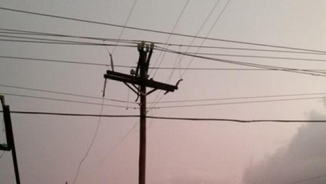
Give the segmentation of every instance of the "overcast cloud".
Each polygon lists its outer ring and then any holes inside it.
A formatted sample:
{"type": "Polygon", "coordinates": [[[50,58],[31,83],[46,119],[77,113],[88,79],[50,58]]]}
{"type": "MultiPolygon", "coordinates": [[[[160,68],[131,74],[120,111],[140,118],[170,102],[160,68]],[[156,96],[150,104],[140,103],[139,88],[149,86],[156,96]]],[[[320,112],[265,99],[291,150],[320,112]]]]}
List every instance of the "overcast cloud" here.
{"type": "MultiPolygon", "coordinates": [[[[149,77],[160,82],[175,85],[178,80],[183,79],[175,92],[164,95],[164,91],[158,90],[147,96],[148,116],[164,117],[237,119],[241,120],[294,119],[307,120],[307,111],[311,118],[325,118],[326,113],[310,112],[314,109],[320,111],[325,108],[320,99],[326,94],[326,75],[321,76],[313,71],[326,69],[326,41],[325,0],[271,0],[267,1],[257,0],[151,0],[68,0],[45,1],[39,0],[7,0],[1,1],[0,20],[0,94],[4,94],[11,111],[65,113],[70,114],[99,114],[112,115],[139,115],[138,104],[134,104],[137,95],[121,82],[107,79],[105,106],[101,107],[105,74],[112,57],[116,72],[130,74],[130,70],[136,68],[139,57],[136,40],[156,43],[150,62],[149,77]],[[212,60],[184,56],[185,52],[194,53],[200,56],[216,58],[212,60]],[[58,44],[62,42],[80,42],[84,44],[58,44]],[[213,38],[204,41],[196,36],[213,38]],[[299,73],[288,69],[305,69],[299,73]],[[91,40],[80,37],[92,37],[100,39],[91,40]],[[216,39],[229,40],[234,42],[221,42],[216,39]],[[37,14],[27,14],[22,11],[33,12],[37,14]],[[48,39],[57,41],[48,44],[48,39]],[[264,70],[271,67],[280,69],[264,70]],[[177,34],[191,35],[186,37],[177,34]],[[39,33],[31,35],[31,31],[39,33]],[[54,16],[40,16],[46,14],[54,16]],[[170,50],[159,49],[163,47],[170,50]]],[[[240,123],[221,121],[175,121],[160,119],[148,119],[146,155],[146,184],[284,184],[326,174],[325,152],[325,124],[285,123],[240,123]]],[[[139,136],[139,118],[100,118],[81,116],[58,116],[11,113],[21,184],[138,184],[139,136]]],[[[16,184],[11,153],[0,151],[0,184],[16,184]]],[[[0,128],[0,143],[6,143],[6,133],[0,128]]],[[[325,184],[326,177],[302,183],[317,182],[325,184]]]]}
{"type": "MultiPolygon", "coordinates": [[[[324,184],[326,180],[326,146],[325,142],[326,138],[326,124],[307,124],[302,126],[289,144],[285,147],[280,148],[273,154],[267,157],[258,163],[250,166],[245,170],[243,180],[244,184],[261,184],[259,183],[270,184],[274,183],[283,184],[297,183],[310,184],[324,184]]],[[[326,119],[326,116],[316,111],[312,111],[309,115],[309,120],[326,119]]]]}

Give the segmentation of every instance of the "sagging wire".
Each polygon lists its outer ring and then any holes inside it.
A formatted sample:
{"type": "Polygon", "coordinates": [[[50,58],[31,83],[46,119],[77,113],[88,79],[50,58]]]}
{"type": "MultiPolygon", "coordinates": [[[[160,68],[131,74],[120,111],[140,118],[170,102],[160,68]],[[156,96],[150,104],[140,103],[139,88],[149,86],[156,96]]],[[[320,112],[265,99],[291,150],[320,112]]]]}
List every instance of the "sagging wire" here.
{"type": "MultiPolygon", "coordinates": [[[[89,146],[84,156],[78,166],[77,173],[74,179],[73,184],[75,184],[78,178],[80,171],[82,165],[89,153],[93,145],[98,134],[99,129],[102,117],[103,110],[104,106],[103,105],[101,107],[99,119],[96,127],[95,133],[89,146]]],[[[102,104],[104,103],[104,97],[102,100],[102,104]]]]}
{"type": "Polygon", "coordinates": [[[2,158],[6,151],[3,151],[1,155],[0,156],[0,160],[2,158]]]}
{"type": "Polygon", "coordinates": [[[129,107],[129,101],[130,93],[130,89],[128,89],[128,90],[127,94],[128,92],[127,96],[126,109],[127,111],[129,107]]]}
{"type": "MultiPolygon", "coordinates": [[[[91,143],[88,148],[83,158],[79,164],[77,169],[77,173],[73,182],[73,184],[75,184],[78,178],[80,170],[82,165],[89,153],[93,145],[98,134],[99,129],[101,122],[102,115],[104,107],[104,100],[107,81],[106,77],[104,83],[104,84],[102,92],[103,92],[102,97],[102,101],[101,106],[100,115],[96,128],[95,133],[92,139],[91,143]]],[[[112,54],[110,52],[106,46],[105,47],[110,57],[111,68],[113,72],[114,71],[114,67],[112,54]]],[[[104,39],[103,42],[104,43],[105,43],[104,39]]],[[[109,66],[108,67],[109,69],[109,66]]]]}
{"type": "Polygon", "coordinates": [[[140,122],[135,122],[134,125],[121,140],[116,144],[114,146],[111,151],[109,151],[107,155],[102,159],[101,163],[103,164],[104,161],[114,152],[117,148],[130,134],[135,128],[139,123],[140,122]]]}

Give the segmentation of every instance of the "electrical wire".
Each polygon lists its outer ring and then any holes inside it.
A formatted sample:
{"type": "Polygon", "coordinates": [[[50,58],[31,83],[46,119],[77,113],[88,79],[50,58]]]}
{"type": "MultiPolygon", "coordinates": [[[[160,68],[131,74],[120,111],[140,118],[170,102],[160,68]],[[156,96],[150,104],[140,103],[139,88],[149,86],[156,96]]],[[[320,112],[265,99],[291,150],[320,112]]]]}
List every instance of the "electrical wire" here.
{"type": "MultiPolygon", "coordinates": [[[[215,9],[220,2],[220,0],[216,1],[213,7],[206,17],[204,21],[198,30],[196,34],[192,39],[189,45],[192,45],[195,40],[198,36],[201,31],[209,18],[212,14],[215,9]]],[[[163,94],[160,98],[158,97],[162,94],[161,90],[156,96],[153,100],[159,102],[164,96],[163,94]]],[[[174,68],[171,73],[166,82],[166,83],[170,81],[172,77],[173,73],[175,69],[175,65],[173,68],[174,68]]],[[[152,108],[148,108],[150,109],[154,108],[154,106],[158,103],[154,103],[151,107],[152,108]]],[[[179,62],[180,64],[183,58],[183,54],[179,62]]],[[[158,67],[159,68],[161,66],[161,62],[158,67]]],[[[187,52],[189,48],[188,46],[186,52],[187,52]]],[[[155,75],[156,73],[159,70],[156,70],[155,75]]],[[[166,54],[166,52],[163,53],[166,54]]],[[[168,48],[167,46],[166,49],[168,48]]],[[[162,53],[161,51],[160,54],[162,53]]],[[[161,61],[162,62],[163,58],[161,61]]],[[[180,79],[182,78],[181,76],[180,79]]],[[[168,40],[167,41],[168,43],[168,40]]],[[[179,48],[180,50],[180,47],[179,48]]]]}
{"type": "MultiPolygon", "coordinates": [[[[125,27],[125,29],[129,29],[148,32],[164,34],[170,34],[169,32],[150,29],[136,27],[117,25],[119,24],[114,24],[96,21],[81,19],[68,17],[64,16],[54,15],[23,10],[13,9],[12,8],[0,7],[0,10],[2,10],[21,13],[35,15],[54,18],[67,20],[81,22],[94,24],[103,25],[122,28],[125,27]]],[[[240,41],[223,39],[213,38],[207,38],[199,36],[196,38],[202,39],[224,42],[240,44],[250,45],[266,47],[270,47],[282,49],[289,49],[294,50],[311,52],[322,53],[326,54],[326,51],[317,50],[311,49],[298,48],[294,47],[281,46],[277,45],[265,44],[249,42],[240,41]]],[[[171,35],[186,37],[195,37],[192,35],[178,33],[174,33],[171,35]]]]}
{"type": "Polygon", "coordinates": [[[98,120],[94,135],[88,148],[84,156],[80,162],[78,166],[76,175],[74,179],[73,184],[75,184],[78,178],[81,167],[83,163],[87,157],[93,145],[98,134],[99,129],[101,121],[102,116],[101,116],[103,111],[104,103],[104,99],[103,97],[100,113],[99,120],[98,120]]]}
{"type": "MultiPolygon", "coordinates": [[[[209,68],[205,67],[191,67],[193,68],[189,68],[186,70],[201,71],[278,71],[276,70],[271,69],[255,68],[230,68],[212,67],[209,68]]],[[[313,72],[321,72],[326,71],[326,69],[315,69],[297,68],[292,68],[296,70],[301,70],[313,72]]],[[[162,67],[156,68],[158,67],[153,67],[151,68],[162,70],[174,70],[172,69],[179,70],[183,70],[187,68],[178,68],[166,67],[162,67]]]]}
{"type": "Polygon", "coordinates": [[[38,38],[34,37],[18,36],[2,35],[0,35],[0,37],[10,38],[21,39],[36,40],[45,41],[49,41],[63,43],[70,43],[74,44],[72,43],[79,44],[86,44],[84,45],[88,44],[92,45],[95,44],[99,44],[97,43],[91,42],[87,42],[73,41],[69,40],[55,39],[38,38]]]}
{"type": "MultiPolygon", "coordinates": [[[[217,7],[220,2],[220,0],[216,1],[216,2],[213,7],[209,13],[206,17],[205,19],[198,30],[197,31],[195,35],[191,41],[189,45],[186,46],[187,48],[185,52],[189,52],[188,51],[191,47],[193,43],[196,39],[202,30],[209,19],[214,11],[217,7]]],[[[172,77],[174,71],[173,69],[168,80],[169,82],[172,77]]],[[[183,57],[181,57],[179,62],[180,64],[180,66],[183,59],[184,55],[181,56],[183,57]]],[[[182,74],[181,74],[179,79],[182,79],[182,74]]],[[[179,46],[179,50],[180,52],[180,48],[179,46]]]]}
{"type": "MultiPolygon", "coordinates": [[[[273,95],[266,95],[252,96],[238,97],[220,98],[199,99],[185,100],[178,100],[162,101],[158,103],[181,103],[198,102],[202,102],[209,101],[209,102],[213,101],[217,101],[234,100],[252,99],[269,98],[287,97],[310,96],[321,95],[326,95],[326,91],[325,93],[309,93],[291,94],[273,95]]],[[[154,102],[146,102],[149,103],[156,103],[154,102]]]]}
{"type": "MultiPolygon", "coordinates": [[[[149,129],[153,124],[154,122],[154,119],[151,119],[148,126],[146,128],[148,131],[149,129]]],[[[155,116],[156,110],[155,108],[153,111],[150,111],[151,115],[151,116],[155,116]]],[[[149,112],[149,111],[148,110],[148,112],[149,112]]]]}
{"type": "MultiPolygon", "coordinates": [[[[114,47],[113,46],[112,54],[108,51],[111,58],[111,64],[113,65],[112,59],[112,55],[117,47],[124,30],[129,20],[133,10],[137,2],[137,0],[135,0],[129,13],[127,19],[123,28],[120,33],[117,41],[114,47]]],[[[96,132],[89,148],[87,151],[85,156],[81,162],[82,163],[86,157],[89,151],[93,144],[98,132],[99,126],[101,122],[101,118],[100,116],[97,127],[96,132]]],[[[102,99],[103,97],[102,104],[100,113],[102,116],[104,102],[105,88],[103,92],[103,96],[102,99]]],[[[75,183],[78,177],[79,169],[80,167],[78,167],[78,171],[75,179],[73,183],[75,183]]],[[[113,67],[112,65],[112,69],[113,71],[113,67]]],[[[105,78],[105,82],[106,84],[106,80],[105,78]]],[[[81,164],[79,165],[81,166],[81,164]]]]}
{"type": "MultiPolygon", "coordinates": [[[[246,101],[234,102],[213,103],[197,104],[181,105],[177,105],[163,106],[155,107],[155,105],[159,103],[161,99],[163,96],[159,99],[159,101],[149,102],[150,103],[155,104],[147,109],[154,109],[175,108],[193,107],[214,106],[226,105],[245,104],[259,103],[274,102],[292,101],[303,100],[309,100],[322,99],[326,96],[320,97],[298,98],[277,99],[267,100],[246,101]]],[[[91,105],[102,105],[101,103],[87,102],[83,101],[71,100],[62,99],[54,98],[43,97],[27,95],[23,95],[8,93],[4,93],[0,92],[0,94],[6,95],[9,96],[14,96],[18,97],[31,98],[43,100],[47,100],[63,102],[74,103],[84,104],[91,105]]],[[[125,109],[127,107],[119,105],[103,104],[105,106],[113,107],[117,108],[121,108],[125,109]]],[[[183,102],[181,101],[172,101],[168,102],[160,102],[163,103],[170,103],[183,102]]],[[[139,107],[128,107],[134,109],[139,109],[139,107]]],[[[228,100],[226,99],[214,99],[217,100],[228,100]]],[[[247,99],[244,97],[242,98],[237,98],[239,99],[247,99]]],[[[258,97],[251,97],[254,98],[260,98],[258,97]]]]}
{"type": "MultiPolygon", "coordinates": [[[[124,26],[120,32],[116,44],[118,44],[119,40],[120,40],[123,33],[127,24],[128,24],[129,20],[134,9],[137,3],[137,0],[134,0],[134,1],[130,10],[127,17],[126,22],[125,20],[124,26]]],[[[113,61],[112,55],[115,51],[116,47],[112,47],[114,48],[112,49],[111,54],[108,48],[106,46],[107,51],[110,56],[111,60],[111,64],[113,65],[113,61]]],[[[105,89],[107,81],[107,78],[105,78],[104,85],[103,94],[103,98],[105,95],[105,89]]],[[[128,111],[129,92],[130,92],[129,90],[131,89],[127,89],[128,91],[127,104],[126,108],[128,111]]],[[[112,67],[112,72],[113,70],[113,66],[112,67]]]]}
{"type": "MultiPolygon", "coordinates": [[[[227,47],[215,46],[209,45],[211,46],[205,45],[202,46],[198,45],[189,45],[174,43],[169,43],[167,44],[171,47],[175,46],[176,47],[186,47],[197,48],[199,47],[203,49],[213,49],[230,50],[248,51],[271,52],[280,53],[302,54],[319,55],[325,56],[326,54],[326,53],[322,53],[306,52],[298,51],[280,50],[262,49],[249,48],[237,47],[227,47]]],[[[159,45],[164,45],[164,43],[156,42],[154,42],[154,44],[159,45]]]]}
{"type": "MultiPolygon", "coordinates": [[[[136,44],[142,42],[142,40],[133,40],[121,39],[119,40],[111,38],[104,38],[87,36],[79,36],[69,35],[59,34],[40,32],[22,30],[12,29],[8,29],[0,28],[0,30],[5,30],[7,32],[2,32],[0,31],[0,33],[13,34],[20,34],[42,36],[61,37],[76,38],[83,39],[87,39],[101,41],[121,42],[124,43],[132,43],[136,44]]],[[[281,50],[258,49],[250,48],[244,48],[226,47],[214,46],[210,46],[202,45],[204,46],[196,45],[192,45],[188,44],[188,45],[183,44],[171,43],[167,43],[151,41],[145,41],[148,42],[153,43],[157,45],[167,45],[171,47],[173,46],[184,47],[190,47],[192,48],[201,47],[203,50],[204,48],[209,49],[216,49],[229,50],[250,51],[270,52],[281,53],[303,54],[316,55],[326,55],[326,53],[322,53],[304,52],[295,51],[281,50]]],[[[198,37],[197,36],[196,34],[193,38],[193,40],[198,37]]]]}
{"type": "MultiPolygon", "coordinates": [[[[201,47],[204,43],[206,39],[209,35],[213,29],[223,13],[226,8],[230,2],[230,0],[229,0],[217,18],[206,35],[205,38],[204,40],[203,38],[201,45],[200,45],[201,47]]],[[[190,45],[191,45],[200,32],[202,28],[205,24],[208,19],[211,15],[211,14],[215,8],[216,8],[220,1],[218,1],[215,5],[213,9],[211,11],[209,15],[208,15],[206,19],[197,33],[198,33],[194,39],[192,41],[190,45]]],[[[180,79],[182,80],[183,77],[186,71],[189,67],[192,62],[194,58],[195,57],[193,57],[184,71],[181,75],[180,79]]],[[[172,70],[170,77],[172,77],[174,70],[172,70]]],[[[164,97],[164,95],[157,101],[158,102],[164,97]]],[[[155,108],[155,106],[157,103],[156,103],[151,107],[154,108],[155,108]]],[[[197,52],[199,51],[200,47],[198,47],[197,52]]],[[[182,57],[180,62],[182,61],[183,57],[182,57]]],[[[170,80],[169,78],[168,80],[170,80]]]]}
{"type": "MultiPolygon", "coordinates": [[[[299,94],[277,95],[255,96],[225,98],[211,99],[198,99],[190,100],[168,101],[162,101],[164,102],[158,101],[148,102],[148,104],[153,104],[180,103],[198,102],[213,101],[221,101],[232,100],[255,99],[266,98],[287,97],[308,96],[321,95],[325,95],[326,93],[307,93],[305,94],[299,94]]],[[[256,103],[269,102],[289,101],[304,100],[321,99],[324,97],[311,97],[309,98],[289,98],[285,99],[283,98],[279,99],[265,100],[252,101],[232,102],[217,103],[201,104],[179,105],[169,106],[151,107],[148,109],[176,108],[183,107],[188,107],[211,106],[236,104],[256,103]]],[[[66,102],[75,103],[79,103],[93,105],[101,105],[101,103],[97,103],[81,101],[61,99],[56,98],[38,97],[40,96],[23,95],[8,93],[4,93],[0,92],[0,94],[11,96],[40,99],[47,100],[66,102]]],[[[75,94],[60,92],[44,90],[28,88],[19,87],[15,86],[9,86],[9,88],[21,89],[51,93],[56,94],[60,94],[72,96],[89,98],[94,99],[101,99],[101,98],[89,96],[75,94]]],[[[116,107],[121,108],[125,108],[125,106],[118,105],[104,104],[104,106],[116,107]]],[[[111,101],[124,103],[127,102],[122,100],[108,99],[103,99],[105,100],[109,100],[111,101]]],[[[140,107],[130,107],[134,109],[138,109],[140,107]]],[[[1,86],[8,87],[8,85],[0,85],[1,86]]],[[[134,101],[133,104],[137,104],[134,101]]]]}
{"type": "MultiPolygon", "coordinates": [[[[220,2],[220,0],[217,0],[211,10],[208,14],[198,30],[197,31],[195,35],[195,37],[193,37],[189,45],[186,46],[187,48],[185,52],[187,53],[188,51],[192,46],[193,42],[195,41],[199,34],[202,30],[205,25],[210,17],[211,17],[212,14],[220,2]]],[[[183,54],[182,57],[181,57],[179,62],[180,64],[183,58],[183,54]]],[[[182,46],[179,46],[179,50],[180,52],[180,47],[182,46]]],[[[179,78],[182,78],[182,74],[181,77],[179,78]]]]}
{"type": "MultiPolygon", "coordinates": [[[[171,31],[171,35],[170,33],[165,43],[166,44],[168,43],[171,37],[171,36],[175,30],[175,29],[179,23],[180,20],[190,1],[191,0],[188,0],[184,5],[182,10],[178,17],[176,22],[172,30],[171,31]]],[[[166,53],[167,52],[163,52],[163,56],[162,57],[159,63],[157,68],[159,68],[162,63],[163,59],[164,60],[166,53]]],[[[162,53],[161,51],[154,65],[154,67],[155,67],[159,59],[161,54],[162,54],[162,53]]],[[[155,101],[161,93],[161,90],[157,95],[154,100],[155,101]]],[[[154,78],[158,70],[155,70],[154,74],[153,75],[154,78]]],[[[174,70],[175,69],[173,69],[171,73],[171,78],[174,70]]],[[[168,44],[166,48],[168,48],[169,45],[168,44]]],[[[163,95],[162,97],[159,99],[162,99],[163,95]]],[[[152,106],[153,107],[155,104],[152,106]]],[[[175,68],[174,66],[173,68],[175,68]]],[[[169,80],[168,78],[167,80],[169,80]]]]}
{"type": "Polygon", "coordinates": [[[51,33],[35,31],[25,30],[14,29],[0,28],[0,33],[7,34],[12,34],[17,35],[17,34],[21,35],[38,36],[54,37],[58,37],[80,39],[94,40],[101,41],[121,42],[124,43],[137,43],[141,41],[133,40],[120,39],[120,40],[113,38],[109,38],[85,36],[80,36],[63,34],[51,33]]]}
{"type": "MultiPolygon", "coordinates": [[[[43,92],[47,93],[56,94],[65,95],[69,96],[80,97],[92,99],[102,100],[102,98],[94,96],[85,95],[81,94],[70,93],[66,92],[62,92],[50,90],[41,89],[33,88],[29,88],[25,87],[17,86],[10,85],[0,84],[0,87],[3,87],[17,89],[21,89],[31,91],[43,92]]],[[[124,103],[127,101],[121,100],[119,100],[110,98],[106,98],[103,100],[110,101],[124,103]]],[[[134,104],[136,104],[135,102],[134,104]]]]}
{"type": "Polygon", "coordinates": [[[163,94],[156,102],[156,98],[157,99],[159,95],[157,95],[152,104],[153,104],[149,109],[148,107],[148,111],[157,109],[159,109],[155,107],[163,98],[166,94],[167,93],[163,93],[163,94]]]}
{"type": "Polygon", "coordinates": [[[190,54],[188,54],[172,50],[168,50],[167,52],[170,52],[176,54],[182,54],[182,55],[194,57],[202,59],[208,60],[225,63],[236,65],[246,66],[250,67],[268,69],[282,71],[286,72],[290,72],[294,73],[310,75],[315,76],[319,76],[326,77],[326,75],[323,75],[323,72],[314,72],[303,70],[298,70],[293,68],[279,67],[275,66],[258,64],[252,63],[243,62],[231,60],[222,59],[209,57],[201,56],[190,54]]]}
{"type": "MultiPolygon", "coordinates": [[[[16,36],[0,35],[0,37],[10,38],[19,39],[36,40],[41,41],[45,41],[43,42],[39,42],[42,43],[64,44],[77,45],[81,45],[98,46],[114,46],[115,49],[117,46],[121,47],[121,45],[118,45],[119,41],[119,40],[113,45],[114,44],[110,44],[102,43],[104,44],[92,42],[87,42],[73,41],[69,40],[55,39],[50,39],[40,38],[30,37],[16,36]]],[[[19,41],[25,41],[23,40],[16,40],[19,41]]],[[[134,47],[136,47],[136,44],[134,44],[134,47]]],[[[133,45],[129,45],[127,46],[131,46],[133,45]]],[[[132,44],[134,43],[129,43],[132,44]]],[[[127,45],[122,45],[125,46],[127,45]]]]}
{"type": "MultiPolygon", "coordinates": [[[[0,58],[9,59],[20,60],[46,62],[60,63],[71,64],[76,64],[94,66],[103,66],[107,67],[112,66],[109,64],[97,63],[83,62],[67,60],[59,60],[55,59],[39,58],[22,57],[16,56],[8,56],[0,55],[0,58]]],[[[212,70],[221,71],[225,70],[226,71],[274,71],[276,70],[268,69],[258,69],[238,68],[216,68],[209,67],[211,68],[199,67],[192,67],[194,68],[189,68],[186,70],[196,70],[207,71],[212,70]]],[[[186,68],[179,67],[181,68],[169,67],[149,67],[149,69],[168,70],[183,70],[186,68]]],[[[299,70],[312,71],[310,72],[317,71],[326,71],[326,70],[320,69],[304,69],[296,68],[294,69],[299,70]]],[[[114,67],[121,68],[135,68],[134,66],[122,65],[114,65],[114,67]]]]}
{"type": "MultiPolygon", "coordinates": [[[[93,105],[103,105],[100,103],[89,102],[73,100],[61,99],[55,98],[43,97],[28,95],[22,95],[18,94],[6,93],[0,92],[0,94],[10,96],[21,97],[26,98],[30,98],[43,100],[47,100],[63,102],[74,103],[82,104],[93,105]]],[[[104,106],[119,108],[124,108],[125,110],[125,106],[118,105],[104,104],[104,106]]],[[[137,109],[140,107],[131,107],[129,108],[137,109]]]]}
{"type": "Polygon", "coordinates": [[[134,47],[132,48],[138,47],[135,45],[120,45],[112,44],[94,43],[90,43],[84,42],[86,43],[80,42],[70,42],[64,41],[60,42],[48,41],[36,41],[24,40],[6,39],[0,39],[0,41],[7,42],[14,42],[27,43],[44,44],[68,45],[83,46],[101,46],[114,47],[115,45],[119,47],[134,47]]]}
{"type": "MultiPolygon", "coordinates": [[[[137,2],[137,0],[134,0],[134,2],[129,12],[123,28],[122,29],[119,34],[118,39],[116,42],[116,44],[113,48],[111,52],[111,54],[107,47],[105,47],[107,51],[110,56],[112,67],[112,72],[113,70],[113,60],[112,55],[115,51],[116,47],[118,44],[120,40],[126,26],[129,21],[130,18],[134,8],[137,2]]],[[[113,152],[116,148],[129,134],[133,128],[132,128],[121,141],[118,142],[109,153],[102,161],[103,162],[109,155],[109,154],[113,152]]],[[[103,92],[103,98],[104,100],[105,92],[105,88],[107,80],[106,78],[105,81],[103,92]]],[[[129,101],[129,97],[127,100],[127,110],[129,106],[128,107],[129,101]]],[[[99,119],[99,124],[101,121],[101,119],[99,119]]],[[[102,108],[103,110],[103,102],[102,104],[102,108]]],[[[128,91],[128,96],[129,94],[129,89],[128,91]]],[[[102,110],[101,111],[100,115],[101,113],[102,115],[102,110]]],[[[104,43],[104,40],[103,41],[104,43]]]]}
{"type": "MultiPolygon", "coordinates": [[[[126,26],[128,23],[134,8],[135,8],[135,6],[137,2],[137,0],[134,0],[134,1],[131,8],[129,12],[126,20],[122,29],[119,34],[118,39],[116,43],[117,44],[119,42],[124,31],[126,26]]],[[[110,52],[113,54],[116,48],[117,47],[113,47],[112,51],[110,52]]]]}
{"type": "Polygon", "coordinates": [[[113,147],[106,155],[102,160],[102,163],[115,151],[118,147],[130,134],[135,128],[139,123],[137,122],[135,123],[134,124],[134,125],[123,137],[118,143],[113,146],[113,147]]]}
{"type": "MultiPolygon", "coordinates": [[[[183,7],[183,8],[180,13],[177,19],[177,20],[174,25],[172,29],[170,34],[169,34],[167,39],[165,43],[166,44],[168,43],[171,37],[171,36],[175,30],[175,29],[179,23],[180,20],[190,1],[191,0],[187,0],[183,7]]],[[[161,64],[164,58],[165,58],[166,52],[164,52],[162,57],[159,63],[158,62],[158,66],[159,68],[161,64]]],[[[154,62],[154,67],[155,67],[162,53],[161,51],[160,53],[155,63],[154,62]]],[[[157,72],[157,71],[156,69],[153,75],[153,79],[154,78],[157,72]]],[[[167,45],[166,49],[168,47],[167,45]]]]}
{"type": "MultiPolygon", "coordinates": [[[[201,48],[210,34],[212,30],[213,30],[215,26],[222,16],[228,6],[231,1],[232,0],[228,0],[226,4],[222,10],[213,24],[208,32],[205,37],[205,39],[203,39],[201,43],[196,52],[197,54],[201,48]]],[[[185,74],[187,70],[187,68],[189,68],[195,58],[193,57],[192,57],[190,62],[188,64],[186,68],[182,74],[181,77],[182,79],[185,74]]]]}
{"type": "MultiPolygon", "coordinates": [[[[174,66],[172,67],[172,71],[171,71],[169,76],[167,80],[166,79],[166,83],[169,83],[173,75],[175,70],[176,70],[178,65],[180,66],[181,60],[180,62],[179,55],[176,55],[175,62],[174,61],[174,66]]],[[[179,66],[178,70],[179,68],[179,71],[181,71],[179,66]]],[[[180,77],[179,80],[181,79],[181,76],[178,77],[180,77]]]]}
{"type": "MultiPolygon", "coordinates": [[[[174,117],[152,116],[146,116],[146,118],[151,119],[171,120],[178,121],[218,121],[242,123],[260,123],[264,122],[277,123],[326,123],[326,120],[311,120],[289,119],[270,119],[248,120],[235,119],[219,118],[202,118],[180,117],[174,117]]],[[[139,115],[110,115],[104,114],[106,115],[91,114],[79,113],[81,114],[71,113],[64,113],[50,112],[28,111],[11,111],[12,114],[33,115],[38,115],[59,116],[80,117],[92,117],[113,118],[138,118],[141,116],[139,115]]]]}
{"type": "Polygon", "coordinates": [[[269,59],[286,60],[304,61],[325,62],[326,62],[326,60],[324,59],[319,59],[301,58],[283,57],[265,56],[249,55],[245,55],[227,54],[209,53],[191,53],[183,52],[188,54],[203,55],[219,56],[236,57],[253,58],[265,59],[269,59]]]}
{"type": "MultiPolygon", "coordinates": [[[[101,63],[97,63],[81,62],[77,61],[61,60],[54,59],[36,58],[24,57],[8,56],[0,55],[0,58],[9,59],[21,60],[38,61],[50,62],[59,63],[73,64],[77,64],[93,66],[112,66],[110,65],[101,63]]],[[[118,65],[114,65],[117,67],[125,68],[129,68],[132,66],[118,65]]]]}
{"type": "Polygon", "coordinates": [[[326,96],[321,96],[323,97],[318,97],[302,98],[298,98],[282,99],[264,100],[248,101],[232,102],[216,103],[196,104],[184,105],[180,105],[162,106],[154,107],[152,108],[158,109],[175,108],[195,107],[213,106],[227,105],[244,104],[260,103],[273,102],[279,102],[290,101],[305,100],[309,100],[324,99],[326,96]]]}
{"type": "Polygon", "coordinates": [[[0,156],[0,160],[2,158],[5,153],[5,151],[2,151],[1,155],[0,156]]]}

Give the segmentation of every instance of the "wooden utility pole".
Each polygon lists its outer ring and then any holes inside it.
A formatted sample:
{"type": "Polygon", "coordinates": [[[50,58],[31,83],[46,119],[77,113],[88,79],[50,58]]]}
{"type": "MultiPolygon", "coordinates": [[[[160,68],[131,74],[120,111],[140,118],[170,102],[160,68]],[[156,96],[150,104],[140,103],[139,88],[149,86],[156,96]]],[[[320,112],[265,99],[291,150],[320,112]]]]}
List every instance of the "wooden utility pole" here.
{"type": "Polygon", "coordinates": [[[5,103],[4,96],[0,95],[0,99],[2,107],[4,121],[6,133],[7,144],[3,145],[4,144],[0,144],[0,150],[9,151],[13,152],[12,153],[12,156],[14,168],[15,176],[16,180],[16,184],[20,184],[20,180],[18,164],[16,153],[16,151],[14,137],[11,120],[10,112],[10,108],[7,104],[6,106],[5,103]]]}
{"type": "MultiPolygon", "coordinates": [[[[140,133],[139,160],[139,184],[145,184],[146,178],[146,86],[147,70],[148,72],[146,65],[147,52],[142,49],[139,50],[140,54],[140,59],[139,57],[140,67],[140,80],[145,81],[140,86],[140,133]]],[[[152,53],[152,49],[151,47],[150,54],[152,53]]]]}
{"type": "Polygon", "coordinates": [[[139,184],[145,184],[146,178],[146,109],[146,96],[159,89],[168,92],[172,92],[178,88],[177,85],[175,86],[154,81],[153,79],[149,79],[148,72],[151,56],[153,52],[154,44],[147,45],[143,42],[138,45],[139,58],[136,70],[137,71],[131,70],[131,75],[128,75],[108,70],[104,77],[105,79],[109,79],[116,80],[122,82],[128,86],[132,91],[136,93],[139,98],[140,96],[140,135],[139,158],[139,184]],[[152,88],[152,91],[146,92],[146,87],[152,88]]]}

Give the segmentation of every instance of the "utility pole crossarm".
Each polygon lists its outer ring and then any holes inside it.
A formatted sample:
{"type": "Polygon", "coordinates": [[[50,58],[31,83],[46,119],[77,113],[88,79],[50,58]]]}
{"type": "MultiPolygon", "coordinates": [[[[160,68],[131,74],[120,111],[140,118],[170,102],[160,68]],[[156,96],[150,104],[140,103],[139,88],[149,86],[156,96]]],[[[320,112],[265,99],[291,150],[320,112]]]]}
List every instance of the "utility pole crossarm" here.
{"type": "Polygon", "coordinates": [[[151,79],[146,79],[144,80],[139,77],[137,77],[121,73],[107,70],[107,74],[104,75],[104,78],[106,78],[123,82],[140,85],[146,84],[146,87],[150,87],[156,89],[165,90],[163,91],[173,92],[173,91],[178,89],[178,87],[176,86],[171,85],[155,81],[151,79]]]}

